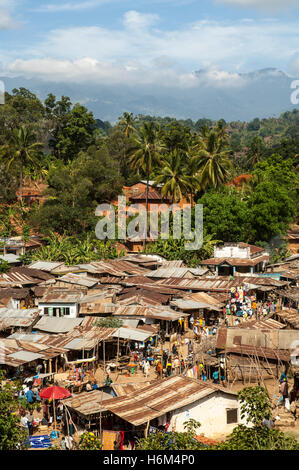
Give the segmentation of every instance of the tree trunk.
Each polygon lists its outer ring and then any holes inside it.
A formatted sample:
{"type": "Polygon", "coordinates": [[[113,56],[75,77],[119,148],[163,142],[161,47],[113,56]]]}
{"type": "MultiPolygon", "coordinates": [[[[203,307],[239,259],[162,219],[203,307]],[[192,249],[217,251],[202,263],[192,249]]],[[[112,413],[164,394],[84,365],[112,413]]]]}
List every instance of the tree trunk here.
{"type": "Polygon", "coordinates": [[[19,192],[20,200],[22,203],[23,197],[23,161],[21,158],[20,169],[20,187],[19,192]]]}
{"type": "Polygon", "coordinates": [[[148,208],[148,199],[149,181],[149,172],[147,172],[147,177],[146,194],[146,215],[145,226],[145,230],[143,244],[143,251],[145,251],[146,240],[147,236],[147,226],[148,208]]]}

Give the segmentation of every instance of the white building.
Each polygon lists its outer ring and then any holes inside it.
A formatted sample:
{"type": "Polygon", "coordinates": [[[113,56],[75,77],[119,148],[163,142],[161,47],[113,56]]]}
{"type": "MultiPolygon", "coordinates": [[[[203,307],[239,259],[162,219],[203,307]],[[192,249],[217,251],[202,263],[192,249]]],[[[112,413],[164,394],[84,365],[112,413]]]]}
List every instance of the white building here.
{"type": "Polygon", "coordinates": [[[232,432],[235,426],[239,424],[246,424],[246,420],[241,418],[240,405],[237,394],[218,386],[183,376],[172,376],[165,379],[157,380],[146,386],[129,394],[105,401],[105,409],[120,417],[134,426],[142,426],[147,425],[149,429],[163,429],[164,425],[169,422],[168,431],[185,432],[184,423],[191,418],[201,423],[198,433],[210,438],[223,438],[232,432]]]}
{"type": "Polygon", "coordinates": [[[45,295],[38,301],[38,306],[41,311],[41,315],[47,315],[51,317],[61,317],[74,318],[78,317],[79,313],[79,303],[83,296],[83,292],[74,292],[66,290],[62,291],[56,290],[58,291],[50,291],[45,295]]]}
{"type": "Polygon", "coordinates": [[[207,385],[207,392],[206,396],[194,402],[175,410],[171,417],[169,431],[184,432],[184,423],[191,418],[200,422],[201,426],[198,430],[199,435],[202,433],[206,436],[212,438],[220,438],[231,433],[237,424],[246,424],[245,420],[240,417],[240,404],[238,400],[237,394],[220,390],[211,390],[207,385]]]}

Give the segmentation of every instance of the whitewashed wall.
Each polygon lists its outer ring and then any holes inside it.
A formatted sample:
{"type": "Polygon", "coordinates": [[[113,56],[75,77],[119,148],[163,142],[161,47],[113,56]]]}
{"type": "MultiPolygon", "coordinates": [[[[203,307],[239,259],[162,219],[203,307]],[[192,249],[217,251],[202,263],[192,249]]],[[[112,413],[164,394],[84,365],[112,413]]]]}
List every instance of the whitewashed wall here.
{"type": "Polygon", "coordinates": [[[63,307],[68,308],[70,309],[70,313],[69,315],[65,315],[65,318],[75,318],[77,317],[78,309],[77,304],[54,304],[56,303],[47,304],[39,303],[38,307],[42,310],[40,315],[44,315],[44,309],[47,308],[58,308],[63,307]]]}
{"type": "Polygon", "coordinates": [[[241,248],[237,246],[223,246],[221,247],[214,247],[214,257],[217,258],[236,258],[249,259],[250,257],[250,248],[248,247],[241,248]]]}
{"type": "Polygon", "coordinates": [[[235,426],[238,424],[246,424],[245,419],[241,420],[240,413],[240,405],[237,397],[220,392],[215,392],[215,393],[199,400],[192,404],[183,407],[175,411],[171,419],[169,431],[184,432],[184,427],[183,423],[187,421],[191,418],[200,422],[201,426],[198,430],[198,434],[203,433],[206,437],[215,438],[230,434],[235,426]],[[227,409],[231,409],[233,408],[238,408],[238,423],[227,424],[227,409]]]}

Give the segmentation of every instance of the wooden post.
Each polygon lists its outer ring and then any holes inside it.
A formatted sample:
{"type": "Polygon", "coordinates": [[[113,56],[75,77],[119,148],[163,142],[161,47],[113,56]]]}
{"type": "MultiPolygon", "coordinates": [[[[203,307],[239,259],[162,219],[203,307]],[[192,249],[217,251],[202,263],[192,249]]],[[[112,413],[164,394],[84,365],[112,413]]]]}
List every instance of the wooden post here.
{"type": "Polygon", "coordinates": [[[64,404],[65,413],[67,428],[67,432],[68,436],[70,436],[69,427],[69,422],[67,414],[66,406],[64,404]]]}
{"type": "Polygon", "coordinates": [[[105,363],[105,340],[103,340],[103,357],[104,371],[105,373],[105,366],[106,368],[105,363]]]}
{"type": "Polygon", "coordinates": [[[103,392],[103,388],[101,391],[100,409],[100,436],[102,440],[102,408],[103,392]]]}
{"type": "Polygon", "coordinates": [[[54,429],[56,433],[56,416],[55,403],[55,399],[53,396],[53,405],[54,421],[54,429]]]}
{"type": "Polygon", "coordinates": [[[147,438],[148,434],[149,424],[150,420],[148,419],[146,428],[145,429],[145,438],[147,438]]]}
{"type": "Polygon", "coordinates": [[[118,336],[117,349],[117,363],[119,360],[119,334],[118,332],[118,336]]]}

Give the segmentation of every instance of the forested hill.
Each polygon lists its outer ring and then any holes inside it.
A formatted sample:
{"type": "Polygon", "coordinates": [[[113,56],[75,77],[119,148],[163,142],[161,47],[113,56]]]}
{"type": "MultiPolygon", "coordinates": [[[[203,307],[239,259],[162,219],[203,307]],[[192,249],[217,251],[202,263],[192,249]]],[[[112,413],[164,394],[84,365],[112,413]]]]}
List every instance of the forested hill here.
{"type": "MultiPolygon", "coordinates": [[[[24,230],[47,235],[52,233],[84,239],[93,254],[93,247],[85,239],[88,234],[93,239],[96,222],[95,209],[99,203],[113,201],[122,191],[124,185],[130,185],[140,180],[154,180],[162,189],[162,195],[175,202],[185,199],[202,203],[204,207],[204,226],[206,247],[187,262],[197,265],[201,257],[210,256],[214,242],[229,241],[268,244],[284,235],[290,224],[298,220],[299,194],[298,174],[299,162],[299,111],[284,112],[279,118],[255,119],[250,122],[226,122],[222,120],[215,122],[206,119],[192,120],[176,120],[169,117],[136,116],[126,111],[114,125],[101,119],[80,104],[73,104],[68,96],[57,97],[50,93],[43,103],[35,94],[22,87],[5,95],[5,104],[0,106],[0,235],[7,236],[19,234],[24,230]],[[26,191],[39,193],[43,198],[42,204],[26,204],[26,191]]],[[[170,246],[154,247],[162,254],[184,258],[186,253],[180,245],[170,246]]],[[[55,256],[56,244],[51,256],[55,256]]]]}
{"type": "MultiPolygon", "coordinates": [[[[239,151],[243,148],[249,146],[254,137],[259,137],[263,139],[266,145],[274,146],[280,142],[282,138],[295,138],[299,136],[299,109],[283,112],[279,117],[272,117],[260,119],[257,117],[251,121],[247,122],[243,121],[235,121],[227,122],[223,119],[220,120],[226,125],[227,132],[231,135],[230,145],[235,151],[239,151]]],[[[138,115],[137,118],[140,123],[148,121],[154,121],[164,128],[171,123],[176,122],[195,132],[199,132],[201,128],[205,125],[209,127],[217,125],[217,121],[213,121],[209,119],[202,118],[195,121],[190,119],[182,120],[177,120],[170,117],[158,117],[138,115]]]]}

